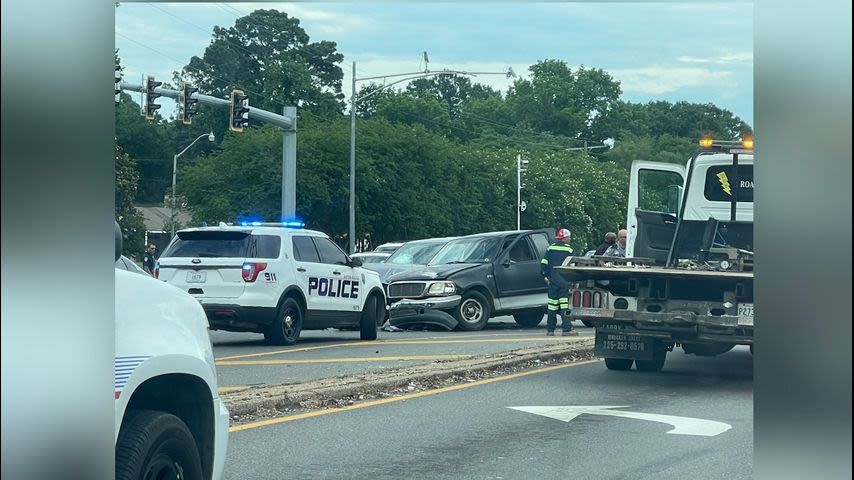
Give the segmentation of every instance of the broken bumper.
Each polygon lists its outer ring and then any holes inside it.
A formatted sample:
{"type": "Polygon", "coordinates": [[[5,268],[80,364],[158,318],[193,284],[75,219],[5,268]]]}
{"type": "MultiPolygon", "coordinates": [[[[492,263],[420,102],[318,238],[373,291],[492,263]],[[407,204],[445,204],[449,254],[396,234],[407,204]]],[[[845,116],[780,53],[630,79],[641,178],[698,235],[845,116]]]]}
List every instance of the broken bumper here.
{"type": "Polygon", "coordinates": [[[448,312],[460,304],[462,296],[457,295],[423,299],[403,299],[391,304],[389,308],[389,325],[398,326],[416,324],[427,324],[439,326],[452,330],[457,327],[457,320],[448,312]]]}

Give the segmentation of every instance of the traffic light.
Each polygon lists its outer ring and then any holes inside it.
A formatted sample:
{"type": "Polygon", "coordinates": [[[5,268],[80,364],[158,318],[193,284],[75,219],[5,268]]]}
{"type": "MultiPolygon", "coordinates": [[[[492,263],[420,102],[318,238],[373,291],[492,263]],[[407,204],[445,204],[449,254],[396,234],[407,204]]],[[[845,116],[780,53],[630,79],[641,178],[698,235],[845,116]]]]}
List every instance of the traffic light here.
{"type": "Polygon", "coordinates": [[[161,105],[154,103],[155,100],[161,96],[161,94],[155,93],[155,89],[164,83],[155,81],[153,76],[148,76],[146,83],[146,95],[145,118],[149,120],[153,120],[157,109],[161,108],[161,105]]]}
{"type": "Polygon", "coordinates": [[[182,94],[181,98],[182,108],[182,123],[188,125],[192,124],[192,118],[197,112],[196,105],[199,100],[192,98],[192,94],[200,90],[188,83],[184,82],[182,85],[182,94]]]}
{"type": "Polygon", "coordinates": [[[249,106],[248,96],[244,94],[244,91],[234,89],[231,94],[231,112],[229,130],[237,132],[241,132],[244,128],[248,126],[249,106]]]}
{"type": "Polygon", "coordinates": [[[115,102],[118,103],[121,101],[121,88],[120,84],[122,79],[121,67],[118,63],[115,66],[115,102]]]}

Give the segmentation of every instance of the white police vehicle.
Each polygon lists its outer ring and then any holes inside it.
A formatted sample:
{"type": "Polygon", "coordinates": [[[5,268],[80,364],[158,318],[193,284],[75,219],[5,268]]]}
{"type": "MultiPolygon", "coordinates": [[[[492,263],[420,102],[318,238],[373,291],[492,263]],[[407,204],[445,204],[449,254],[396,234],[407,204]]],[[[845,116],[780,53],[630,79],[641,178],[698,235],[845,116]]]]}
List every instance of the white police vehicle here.
{"type": "Polygon", "coordinates": [[[361,267],[361,261],[349,257],[324,233],[303,229],[302,222],[265,223],[259,222],[243,222],[238,225],[221,223],[216,227],[191,228],[179,231],[158,261],[154,272],[158,278],[187,292],[201,303],[207,315],[212,330],[262,332],[269,343],[280,345],[296,344],[302,330],[330,328],[358,328],[362,340],[374,340],[385,315],[385,295],[377,273],[361,267]]]}
{"type": "MultiPolygon", "coordinates": [[[[180,478],[188,480],[220,479],[223,471],[228,439],[229,413],[218,394],[216,370],[205,315],[198,302],[188,295],[149,276],[131,272],[118,266],[115,270],[115,452],[116,478],[120,480],[138,480],[158,478],[180,478]]],[[[116,223],[116,259],[120,258],[121,234],[116,223]]]]}

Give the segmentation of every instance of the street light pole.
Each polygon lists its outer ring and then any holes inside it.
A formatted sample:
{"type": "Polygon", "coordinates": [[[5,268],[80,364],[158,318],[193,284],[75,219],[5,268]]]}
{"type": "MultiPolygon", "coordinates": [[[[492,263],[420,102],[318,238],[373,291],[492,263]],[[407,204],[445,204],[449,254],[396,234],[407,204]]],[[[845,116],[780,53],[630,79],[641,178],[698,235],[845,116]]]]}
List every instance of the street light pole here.
{"type": "Polygon", "coordinates": [[[172,186],[171,199],[171,221],[170,223],[171,237],[174,237],[175,233],[176,197],[176,183],[177,163],[177,159],[199,140],[204,137],[207,136],[212,143],[216,139],[212,131],[211,133],[201,135],[180,152],[173,156],[172,186]]]}
{"type": "Polygon", "coordinates": [[[352,68],[351,113],[350,140],[350,177],[349,220],[349,254],[355,253],[355,132],[356,110],[356,69],[354,60],[352,68]]]}
{"type": "Polygon", "coordinates": [[[517,156],[517,200],[516,204],[517,216],[517,230],[521,230],[520,226],[521,212],[521,161],[521,154],[517,156]]]}
{"type": "Polygon", "coordinates": [[[516,76],[511,67],[506,72],[474,72],[450,70],[444,70],[432,72],[426,69],[421,72],[413,72],[370,77],[356,78],[356,64],[354,60],[352,67],[351,106],[350,151],[350,189],[349,212],[349,254],[355,253],[355,242],[356,238],[355,225],[355,130],[357,102],[391,87],[396,84],[420,78],[439,76],[461,75],[465,76],[488,75],[505,75],[509,78],[516,76]],[[384,85],[358,98],[356,96],[356,82],[368,80],[393,78],[391,77],[406,77],[384,85]]]}

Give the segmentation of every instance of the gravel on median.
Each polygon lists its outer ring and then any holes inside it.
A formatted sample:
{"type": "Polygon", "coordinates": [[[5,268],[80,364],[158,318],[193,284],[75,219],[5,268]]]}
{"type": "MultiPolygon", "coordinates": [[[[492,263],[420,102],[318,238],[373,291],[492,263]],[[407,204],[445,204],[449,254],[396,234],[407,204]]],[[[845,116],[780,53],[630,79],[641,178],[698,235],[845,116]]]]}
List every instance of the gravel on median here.
{"type": "Polygon", "coordinates": [[[500,376],[550,365],[588,360],[593,358],[593,337],[573,337],[544,345],[523,348],[499,353],[480,355],[454,360],[448,360],[353,375],[315,380],[296,384],[259,386],[225,393],[221,395],[229,409],[233,425],[310,410],[346,407],[360,402],[403,395],[500,376]]]}

